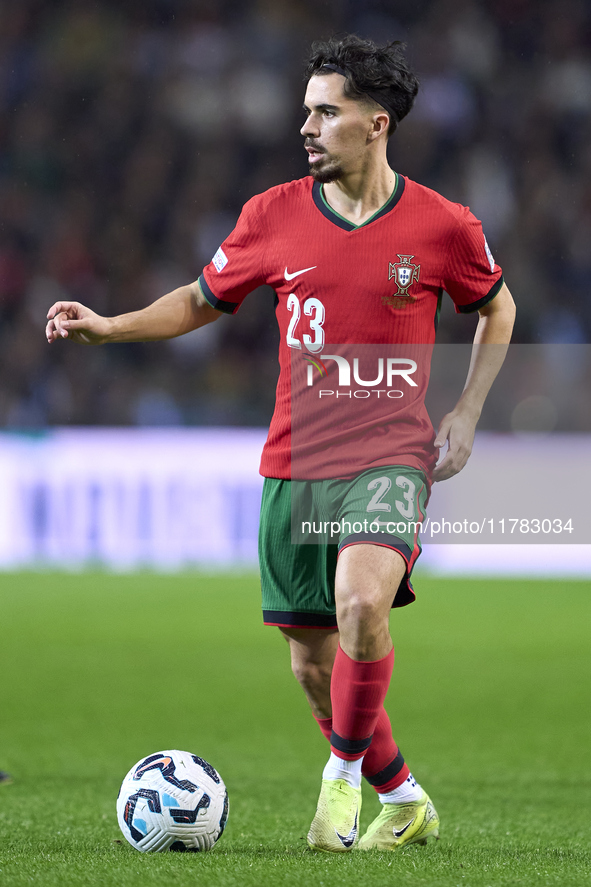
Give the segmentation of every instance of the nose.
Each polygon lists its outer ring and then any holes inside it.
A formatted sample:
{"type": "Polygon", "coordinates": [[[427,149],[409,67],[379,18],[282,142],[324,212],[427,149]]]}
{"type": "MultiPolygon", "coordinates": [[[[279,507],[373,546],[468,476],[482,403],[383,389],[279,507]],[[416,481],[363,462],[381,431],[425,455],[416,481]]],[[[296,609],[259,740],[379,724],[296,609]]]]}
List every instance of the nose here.
{"type": "Polygon", "coordinates": [[[314,114],[309,114],[304,124],[300,130],[300,134],[305,137],[318,137],[320,133],[318,124],[314,114]]]}

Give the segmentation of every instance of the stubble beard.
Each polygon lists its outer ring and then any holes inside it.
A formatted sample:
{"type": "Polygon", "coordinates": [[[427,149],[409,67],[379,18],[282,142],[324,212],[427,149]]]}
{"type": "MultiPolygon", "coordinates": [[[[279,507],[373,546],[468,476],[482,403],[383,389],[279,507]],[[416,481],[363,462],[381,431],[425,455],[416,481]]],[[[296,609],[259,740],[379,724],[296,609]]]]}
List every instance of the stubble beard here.
{"type": "Polygon", "coordinates": [[[337,160],[326,159],[324,156],[308,166],[310,174],[315,181],[321,184],[329,183],[340,179],[343,175],[343,169],[337,160]]]}

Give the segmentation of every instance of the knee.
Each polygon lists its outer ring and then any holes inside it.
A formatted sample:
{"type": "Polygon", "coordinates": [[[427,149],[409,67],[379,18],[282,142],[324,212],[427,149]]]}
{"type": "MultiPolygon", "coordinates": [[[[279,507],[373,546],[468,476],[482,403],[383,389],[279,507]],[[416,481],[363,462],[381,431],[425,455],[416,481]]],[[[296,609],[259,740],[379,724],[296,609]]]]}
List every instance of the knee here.
{"type": "Polygon", "coordinates": [[[331,677],[332,667],[326,664],[312,660],[299,657],[292,657],[291,665],[293,674],[298,682],[304,690],[313,691],[329,686],[331,677]]]}
{"type": "Polygon", "coordinates": [[[378,594],[372,594],[370,589],[357,590],[353,588],[345,591],[337,602],[338,617],[339,625],[346,624],[377,626],[383,617],[384,605],[378,594]]]}
{"type": "Polygon", "coordinates": [[[344,596],[337,604],[337,614],[342,648],[351,658],[362,661],[382,658],[391,646],[389,627],[389,611],[377,595],[372,595],[367,589],[360,593],[352,591],[344,596]]]}
{"type": "Polygon", "coordinates": [[[316,717],[330,717],[331,712],[330,695],[330,684],[333,665],[338,643],[338,634],[335,630],[323,632],[316,629],[282,629],[283,634],[289,641],[292,672],[305,693],[316,717]]]}

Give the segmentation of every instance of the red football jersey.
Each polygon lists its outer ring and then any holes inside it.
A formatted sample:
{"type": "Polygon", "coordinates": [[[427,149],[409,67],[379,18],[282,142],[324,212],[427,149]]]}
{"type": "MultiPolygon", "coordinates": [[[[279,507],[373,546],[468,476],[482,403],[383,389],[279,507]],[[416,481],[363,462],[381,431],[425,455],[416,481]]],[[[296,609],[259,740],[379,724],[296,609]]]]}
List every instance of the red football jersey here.
{"type": "Polygon", "coordinates": [[[261,473],[268,477],[310,479],[351,476],[380,465],[405,464],[430,472],[435,464],[434,432],[423,405],[429,348],[401,351],[400,346],[433,345],[443,290],[449,293],[458,312],[471,312],[483,306],[499,292],[503,279],[486,243],[480,223],[467,208],[450,202],[437,193],[398,174],[395,190],[386,204],[360,227],[339,216],[326,202],[322,186],[309,177],[274,187],[246,202],[236,226],[199,278],[205,297],[216,309],[234,314],[247,294],[262,284],[269,284],[277,293],[276,313],[281,336],[276,404],[261,462],[261,473]],[[297,440],[292,440],[292,420],[297,416],[297,440]],[[355,346],[398,346],[378,349],[351,349],[355,346]],[[340,409],[346,403],[356,409],[340,409]]]}

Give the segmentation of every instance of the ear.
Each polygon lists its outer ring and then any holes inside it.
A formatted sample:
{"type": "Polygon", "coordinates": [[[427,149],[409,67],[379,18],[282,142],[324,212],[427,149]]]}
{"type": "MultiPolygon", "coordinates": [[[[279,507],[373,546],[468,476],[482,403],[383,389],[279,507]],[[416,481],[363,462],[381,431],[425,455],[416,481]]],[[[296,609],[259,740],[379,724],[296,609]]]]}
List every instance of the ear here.
{"type": "Polygon", "coordinates": [[[383,134],[387,135],[390,122],[389,114],[385,111],[379,111],[374,114],[371,119],[370,128],[368,135],[368,141],[373,141],[378,138],[383,134]]]}

